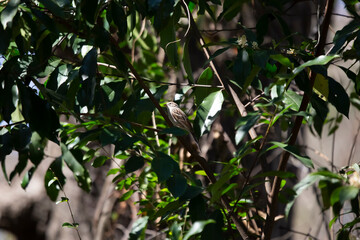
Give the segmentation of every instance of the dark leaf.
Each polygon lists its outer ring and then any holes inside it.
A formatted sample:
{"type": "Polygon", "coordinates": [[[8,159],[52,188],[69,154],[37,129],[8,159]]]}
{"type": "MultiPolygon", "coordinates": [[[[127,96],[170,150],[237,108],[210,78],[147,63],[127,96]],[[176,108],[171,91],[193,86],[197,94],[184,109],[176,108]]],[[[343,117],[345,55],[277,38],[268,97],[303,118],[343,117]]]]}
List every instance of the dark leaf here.
{"type": "Polygon", "coordinates": [[[299,152],[299,151],[296,146],[284,144],[285,143],[275,142],[270,142],[276,146],[281,148],[286,151],[290,153],[295,157],[301,161],[305,166],[310,168],[314,168],[312,161],[309,157],[305,156],[301,156],[299,152]]]}
{"type": "Polygon", "coordinates": [[[336,107],[337,111],[343,114],[347,117],[349,115],[350,101],[349,97],[346,92],[342,85],[333,79],[329,77],[328,76],[329,84],[329,94],[328,99],[330,103],[336,107]]]}
{"type": "Polygon", "coordinates": [[[204,188],[197,186],[189,186],[185,189],[187,190],[182,194],[184,195],[181,195],[179,199],[182,200],[190,200],[195,197],[202,193],[204,190],[204,188]]]}
{"type": "Polygon", "coordinates": [[[127,31],[127,20],[123,7],[115,1],[111,1],[110,5],[111,9],[110,7],[111,16],[114,22],[118,28],[118,35],[120,39],[124,39],[127,31]]]}
{"type": "Polygon", "coordinates": [[[265,14],[260,17],[260,18],[257,22],[256,27],[257,41],[260,45],[263,42],[264,38],[268,31],[268,25],[269,27],[270,18],[273,16],[269,14],[265,14]]]}
{"type": "Polygon", "coordinates": [[[97,17],[98,7],[98,0],[81,0],[81,4],[80,6],[81,12],[86,21],[92,25],[94,25],[97,17]]]}
{"type": "Polygon", "coordinates": [[[32,89],[24,85],[18,81],[17,87],[18,85],[22,107],[22,114],[25,119],[29,124],[32,131],[38,132],[41,137],[45,137],[54,142],[58,143],[56,130],[60,127],[59,119],[56,113],[49,103],[42,99],[37,95],[36,95],[32,89]]]}
{"type": "Polygon", "coordinates": [[[165,182],[169,190],[175,198],[182,196],[186,190],[188,186],[187,185],[186,179],[180,174],[175,174],[165,182]]]}
{"type": "Polygon", "coordinates": [[[126,161],[125,165],[125,169],[126,173],[130,173],[135,171],[143,167],[145,163],[145,159],[143,157],[139,156],[132,156],[126,161]]]}
{"type": "Polygon", "coordinates": [[[82,86],[78,95],[78,100],[81,106],[88,106],[88,109],[92,108],[95,94],[96,81],[97,59],[97,50],[96,48],[92,48],[86,55],[83,60],[82,65],[79,71],[79,74],[81,78],[81,84],[82,86]]]}
{"type": "Polygon", "coordinates": [[[311,98],[311,104],[313,108],[314,108],[316,113],[313,119],[314,123],[314,127],[317,133],[318,133],[320,137],[322,132],[323,126],[324,124],[329,111],[327,104],[327,103],[320,98],[316,95],[314,94],[311,98]]]}
{"type": "Polygon", "coordinates": [[[247,78],[251,71],[251,64],[248,52],[244,49],[240,49],[234,63],[233,70],[236,82],[240,85],[240,86],[242,89],[245,82],[246,77],[247,78]]]}
{"type": "Polygon", "coordinates": [[[241,117],[239,119],[236,124],[237,132],[236,130],[235,140],[236,144],[239,144],[241,141],[249,131],[256,123],[260,117],[261,116],[257,113],[253,113],[255,114],[248,114],[247,116],[241,117]]]}
{"type": "Polygon", "coordinates": [[[190,200],[189,205],[189,214],[192,222],[194,222],[206,219],[206,207],[205,202],[202,196],[200,195],[198,195],[198,196],[190,200]]]}
{"type": "Polygon", "coordinates": [[[163,153],[159,152],[157,157],[153,159],[151,164],[152,168],[157,175],[158,177],[159,182],[162,182],[168,180],[173,173],[178,173],[180,172],[178,164],[169,156],[163,153]]]}
{"type": "Polygon", "coordinates": [[[222,210],[217,209],[210,215],[210,219],[212,219],[216,222],[206,225],[201,235],[201,240],[213,240],[224,239],[225,237],[223,233],[224,221],[223,215],[221,211],[222,210]]]}

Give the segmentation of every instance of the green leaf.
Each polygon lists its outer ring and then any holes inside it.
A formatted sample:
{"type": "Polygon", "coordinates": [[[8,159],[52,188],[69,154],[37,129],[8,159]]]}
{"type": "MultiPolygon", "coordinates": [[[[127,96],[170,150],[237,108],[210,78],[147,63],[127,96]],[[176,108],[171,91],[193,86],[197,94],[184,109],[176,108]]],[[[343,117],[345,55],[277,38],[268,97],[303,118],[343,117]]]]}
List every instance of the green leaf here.
{"type": "Polygon", "coordinates": [[[39,165],[42,160],[43,160],[44,154],[44,150],[47,144],[47,140],[46,138],[42,138],[37,132],[33,132],[31,138],[29,148],[29,157],[31,161],[35,166],[39,165]]]}
{"type": "Polygon", "coordinates": [[[289,108],[297,112],[298,111],[299,111],[302,99],[302,96],[298,95],[298,94],[291,90],[287,90],[286,92],[285,90],[285,95],[284,102],[286,107],[291,107],[289,108]]]}
{"type": "Polygon", "coordinates": [[[63,202],[67,202],[70,200],[66,197],[61,197],[61,200],[57,201],[56,204],[63,203],[63,202]]]}
{"type": "Polygon", "coordinates": [[[131,231],[129,235],[129,240],[133,240],[144,239],[146,227],[148,222],[149,218],[148,216],[144,217],[141,217],[138,219],[133,223],[131,231]]]}
{"type": "Polygon", "coordinates": [[[293,190],[294,190],[296,194],[293,199],[290,199],[290,200],[286,206],[285,209],[285,216],[288,217],[291,209],[295,201],[296,197],[297,197],[307,188],[312,185],[318,180],[322,178],[322,176],[309,174],[307,176],[294,186],[293,190]]]}
{"type": "Polygon", "coordinates": [[[261,69],[258,65],[254,65],[251,70],[251,71],[248,76],[247,76],[243,85],[242,94],[244,94],[247,90],[248,88],[252,83],[260,71],[261,69]]]}
{"type": "Polygon", "coordinates": [[[36,167],[33,167],[29,169],[25,174],[23,178],[21,183],[21,187],[24,189],[26,189],[30,181],[32,176],[36,169],[36,167]]]}
{"type": "Polygon", "coordinates": [[[130,173],[142,168],[143,167],[145,163],[145,159],[143,157],[139,156],[132,156],[126,161],[125,165],[125,169],[126,173],[130,173]]]}
{"type": "Polygon", "coordinates": [[[45,176],[44,183],[47,194],[52,201],[56,201],[57,198],[60,190],[61,190],[64,185],[66,181],[66,177],[64,175],[62,171],[62,167],[63,163],[62,159],[59,157],[52,162],[45,174],[45,176]]]}
{"type": "Polygon", "coordinates": [[[331,195],[331,200],[330,200],[332,207],[335,203],[339,202],[342,206],[343,205],[345,201],[353,199],[358,196],[359,190],[357,187],[351,186],[341,186],[333,191],[331,195]]]}
{"type": "Polygon", "coordinates": [[[156,212],[152,217],[151,215],[151,220],[153,220],[159,217],[164,218],[164,216],[165,216],[173,212],[177,211],[182,208],[183,204],[183,202],[179,200],[178,200],[166,204],[166,206],[159,209],[156,212]]]}
{"type": "Polygon", "coordinates": [[[121,201],[126,201],[127,200],[133,195],[134,191],[135,190],[130,190],[128,191],[121,196],[118,200],[121,201]]]}
{"type": "Polygon", "coordinates": [[[98,156],[100,157],[96,157],[93,162],[92,165],[95,169],[96,168],[103,166],[106,161],[106,160],[110,159],[106,156],[98,156]]]}
{"type": "Polygon", "coordinates": [[[197,111],[195,120],[194,121],[194,130],[197,136],[197,137],[202,136],[205,132],[209,131],[212,124],[215,120],[218,114],[220,113],[224,99],[222,92],[223,91],[218,91],[212,93],[206,97],[200,105],[197,111]]]}
{"type": "MultiPolygon", "coordinates": [[[[195,87],[195,90],[194,90],[196,105],[200,105],[206,97],[210,95],[213,91],[214,92],[219,90],[217,88],[201,87],[195,87]]],[[[203,71],[197,81],[197,84],[208,85],[213,85],[213,72],[209,66],[208,68],[207,68],[203,71]]]]}
{"type": "Polygon", "coordinates": [[[270,142],[276,146],[281,148],[286,151],[290,153],[296,158],[300,160],[305,166],[310,168],[314,168],[312,161],[309,157],[305,156],[301,156],[298,149],[294,146],[285,144],[284,143],[276,142],[270,142]]]}
{"type": "Polygon", "coordinates": [[[10,0],[6,5],[5,9],[2,10],[0,17],[2,26],[3,26],[3,29],[6,29],[9,24],[11,25],[12,23],[12,21],[16,14],[18,9],[18,5],[22,2],[19,0],[10,0]]]}
{"type": "Polygon", "coordinates": [[[176,221],[171,225],[170,230],[171,235],[170,233],[171,240],[179,240],[181,235],[182,229],[181,230],[181,225],[179,224],[176,221]]]}
{"type": "Polygon", "coordinates": [[[241,142],[241,141],[249,131],[256,123],[260,117],[260,115],[259,114],[255,112],[247,115],[243,117],[240,117],[235,126],[237,129],[235,136],[235,143],[238,144],[241,142]]]}
{"type": "Polygon", "coordinates": [[[194,83],[195,81],[193,77],[193,74],[191,64],[191,60],[189,52],[189,39],[187,39],[184,44],[183,49],[183,56],[182,60],[185,71],[187,75],[187,77],[190,83],[194,83]]]}
{"type": "Polygon", "coordinates": [[[312,60],[310,60],[304,63],[298,67],[295,68],[292,72],[294,76],[294,77],[307,67],[313,66],[316,65],[325,65],[327,64],[334,59],[340,57],[339,55],[325,56],[327,55],[322,55],[312,60]]]}
{"type": "Polygon", "coordinates": [[[80,225],[77,223],[72,223],[66,222],[62,224],[62,227],[75,228],[76,228],[80,225]]]}
{"type": "MultiPolygon", "coordinates": [[[[224,47],[226,48],[222,48],[215,51],[204,64],[203,66],[206,66],[218,56],[220,55],[229,49],[231,48],[229,47],[224,47]]],[[[205,47],[204,45],[203,47],[205,47]]]]}
{"type": "Polygon", "coordinates": [[[277,55],[270,55],[270,58],[274,60],[287,67],[292,68],[294,67],[294,64],[288,59],[290,58],[284,57],[286,56],[279,54],[275,54],[277,55]]]}
{"type": "Polygon", "coordinates": [[[185,178],[180,174],[174,174],[174,176],[173,176],[166,181],[166,183],[167,187],[174,197],[175,198],[182,196],[185,192],[188,186],[187,187],[187,182],[185,178]]]}
{"type": "MultiPolygon", "coordinates": [[[[75,178],[78,183],[79,187],[80,187],[87,192],[89,192],[91,187],[91,180],[88,172],[82,165],[75,157],[72,152],[68,149],[64,143],[60,143],[62,154],[62,158],[73,173],[75,178]]],[[[80,157],[82,157],[82,153],[79,153],[80,157]]],[[[79,158],[78,154],[77,155],[79,158]]]]}
{"type": "Polygon", "coordinates": [[[194,223],[193,224],[189,230],[185,235],[183,239],[183,240],[187,240],[191,237],[197,234],[201,233],[206,225],[211,223],[215,223],[215,220],[211,219],[210,220],[198,221],[197,221],[194,223]]]}

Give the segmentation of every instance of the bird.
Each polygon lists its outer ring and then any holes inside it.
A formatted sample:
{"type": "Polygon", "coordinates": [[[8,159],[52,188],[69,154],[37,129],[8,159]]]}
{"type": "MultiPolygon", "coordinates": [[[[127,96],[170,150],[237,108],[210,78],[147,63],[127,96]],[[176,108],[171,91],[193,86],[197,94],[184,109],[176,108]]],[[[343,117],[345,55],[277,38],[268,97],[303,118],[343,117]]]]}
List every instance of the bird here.
{"type": "Polygon", "coordinates": [[[167,102],[166,105],[168,112],[169,117],[174,126],[185,130],[191,134],[195,140],[197,143],[198,141],[196,137],[195,138],[194,131],[192,125],[188,119],[187,115],[183,112],[175,102],[167,102]]]}

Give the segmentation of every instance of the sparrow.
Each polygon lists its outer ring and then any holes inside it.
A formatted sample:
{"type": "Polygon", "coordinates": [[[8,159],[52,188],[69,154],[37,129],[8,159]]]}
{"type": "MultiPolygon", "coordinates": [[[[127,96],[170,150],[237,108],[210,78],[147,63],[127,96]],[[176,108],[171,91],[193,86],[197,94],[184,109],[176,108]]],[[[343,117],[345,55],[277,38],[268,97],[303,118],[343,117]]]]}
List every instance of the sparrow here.
{"type": "Polygon", "coordinates": [[[187,131],[192,135],[196,142],[198,142],[197,138],[195,137],[192,125],[188,119],[186,114],[181,110],[175,102],[168,102],[166,105],[168,112],[169,117],[174,126],[183,129],[187,131]]]}

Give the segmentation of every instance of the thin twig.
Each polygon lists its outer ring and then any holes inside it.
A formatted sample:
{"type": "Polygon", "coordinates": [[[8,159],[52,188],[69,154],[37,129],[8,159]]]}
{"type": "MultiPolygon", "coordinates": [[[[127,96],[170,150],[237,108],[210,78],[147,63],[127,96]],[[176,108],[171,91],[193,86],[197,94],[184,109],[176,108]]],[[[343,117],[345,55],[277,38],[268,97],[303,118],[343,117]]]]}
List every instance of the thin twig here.
{"type": "Polygon", "coordinates": [[[66,194],[64,189],[63,186],[53,170],[50,167],[49,169],[54,175],[59,185],[61,191],[63,192],[64,196],[66,199],[67,206],[69,210],[73,223],[72,224],[76,231],[79,239],[81,240],[81,237],[78,228],[78,224],[75,220],[75,218],[69,201],[70,201],[66,194]]]}
{"type": "MultiPolygon", "coordinates": [[[[152,111],[152,120],[153,128],[156,129],[157,129],[157,126],[155,117],[155,113],[156,112],[152,111]]],[[[157,132],[155,130],[155,136],[156,142],[158,147],[160,147],[159,137],[157,132]]]]}
{"type": "Polygon", "coordinates": [[[318,237],[317,239],[314,235],[313,237],[310,233],[305,233],[298,231],[283,227],[280,227],[280,228],[288,231],[289,232],[290,232],[301,235],[308,237],[315,240],[318,240],[318,237]]]}
{"type": "MultiPolygon", "coordinates": [[[[334,171],[334,167],[335,153],[335,143],[336,135],[336,131],[334,131],[332,140],[332,144],[331,159],[331,169],[332,173],[334,171]]],[[[336,118],[334,119],[338,119],[338,112],[336,114],[336,118]]],[[[336,122],[335,124],[337,124],[336,122]]]]}
{"type": "Polygon", "coordinates": [[[16,122],[9,124],[5,125],[1,125],[0,128],[5,128],[9,127],[23,123],[27,122],[24,120],[16,122]]]}

